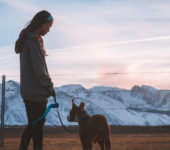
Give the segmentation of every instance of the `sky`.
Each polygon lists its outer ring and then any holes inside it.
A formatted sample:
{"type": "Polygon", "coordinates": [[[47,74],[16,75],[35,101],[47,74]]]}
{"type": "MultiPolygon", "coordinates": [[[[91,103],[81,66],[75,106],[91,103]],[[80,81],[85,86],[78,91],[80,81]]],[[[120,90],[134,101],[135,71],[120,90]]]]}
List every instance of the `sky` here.
{"type": "Polygon", "coordinates": [[[38,11],[45,10],[49,11],[52,15],[54,19],[54,23],[47,35],[43,37],[46,51],[48,55],[46,59],[50,75],[56,87],[67,84],[80,84],[87,88],[95,86],[109,86],[130,89],[135,85],[148,85],[160,89],[170,89],[170,4],[170,0],[85,0],[29,0],[0,0],[0,16],[1,20],[0,27],[0,53],[0,77],[4,74],[7,76],[7,80],[14,80],[19,81],[19,55],[14,53],[14,45],[20,32],[38,11]]]}

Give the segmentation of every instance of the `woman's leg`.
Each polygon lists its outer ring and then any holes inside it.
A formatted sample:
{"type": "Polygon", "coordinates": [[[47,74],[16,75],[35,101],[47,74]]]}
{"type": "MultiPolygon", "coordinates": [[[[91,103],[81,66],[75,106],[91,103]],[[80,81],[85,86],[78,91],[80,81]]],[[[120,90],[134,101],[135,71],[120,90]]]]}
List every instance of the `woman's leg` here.
{"type": "Polygon", "coordinates": [[[32,135],[32,129],[31,116],[30,109],[31,111],[31,106],[30,102],[25,102],[26,113],[27,113],[28,124],[23,133],[21,137],[20,146],[19,145],[19,150],[27,150],[27,148],[31,139],[32,135]]]}
{"type": "Polygon", "coordinates": [[[44,118],[36,123],[37,124],[33,125],[33,121],[37,120],[37,119],[43,115],[46,109],[46,103],[37,102],[25,101],[25,103],[27,114],[28,120],[28,124],[27,128],[23,132],[20,144],[20,149],[18,150],[27,150],[27,148],[31,138],[33,139],[33,144],[34,150],[42,150],[43,144],[43,126],[45,122],[45,118],[44,118]]]}
{"type": "MultiPolygon", "coordinates": [[[[33,146],[34,150],[42,150],[43,148],[43,127],[45,122],[45,118],[43,118],[34,125],[32,125],[32,130],[33,146]]],[[[32,121],[35,121],[36,120],[44,114],[46,110],[46,103],[35,102],[33,106],[32,107],[32,121]]]]}

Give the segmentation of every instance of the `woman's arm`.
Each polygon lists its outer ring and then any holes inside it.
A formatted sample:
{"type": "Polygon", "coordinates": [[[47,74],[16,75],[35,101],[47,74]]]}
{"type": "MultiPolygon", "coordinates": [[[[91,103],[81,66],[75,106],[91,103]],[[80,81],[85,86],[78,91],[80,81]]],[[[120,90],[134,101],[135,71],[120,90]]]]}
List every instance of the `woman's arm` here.
{"type": "Polygon", "coordinates": [[[52,84],[51,78],[50,78],[46,68],[46,64],[45,60],[38,43],[37,44],[37,40],[35,38],[31,38],[27,40],[26,41],[26,45],[30,54],[30,62],[32,70],[36,78],[39,83],[40,84],[45,87],[50,88],[48,87],[53,87],[53,82],[52,84]]]}

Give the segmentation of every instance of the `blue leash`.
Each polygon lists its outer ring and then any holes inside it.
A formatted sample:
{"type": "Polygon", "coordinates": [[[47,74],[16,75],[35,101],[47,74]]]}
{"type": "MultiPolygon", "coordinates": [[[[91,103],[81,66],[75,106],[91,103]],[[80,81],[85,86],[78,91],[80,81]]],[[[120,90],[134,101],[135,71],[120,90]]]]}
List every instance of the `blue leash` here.
{"type": "Polygon", "coordinates": [[[44,114],[40,117],[34,121],[33,120],[33,124],[34,126],[37,122],[46,117],[49,112],[50,112],[51,108],[59,108],[59,104],[55,101],[55,104],[50,104],[47,108],[44,114]]]}
{"type": "Polygon", "coordinates": [[[33,120],[33,125],[34,125],[39,121],[47,116],[47,115],[51,109],[52,108],[57,108],[57,113],[60,121],[63,127],[66,131],[71,132],[70,129],[69,129],[64,125],[60,116],[60,114],[58,110],[59,106],[59,105],[56,101],[56,97],[54,97],[54,104],[50,104],[47,108],[44,114],[42,115],[44,116],[42,116],[36,120],[34,122],[33,120]]]}

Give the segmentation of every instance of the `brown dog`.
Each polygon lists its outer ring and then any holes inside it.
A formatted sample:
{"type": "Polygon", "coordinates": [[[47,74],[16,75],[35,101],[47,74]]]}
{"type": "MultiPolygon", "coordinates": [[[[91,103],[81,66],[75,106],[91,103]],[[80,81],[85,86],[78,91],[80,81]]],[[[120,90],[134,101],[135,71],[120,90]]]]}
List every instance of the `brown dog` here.
{"type": "Polygon", "coordinates": [[[84,150],[92,150],[92,143],[96,143],[97,142],[100,146],[101,150],[110,150],[111,146],[110,137],[110,128],[106,119],[103,115],[98,115],[90,116],[86,111],[84,108],[85,103],[81,102],[80,106],[76,106],[76,105],[73,99],[72,100],[72,108],[68,117],[67,118],[68,121],[73,122],[78,122],[79,128],[79,134],[83,149],[84,150]]]}

